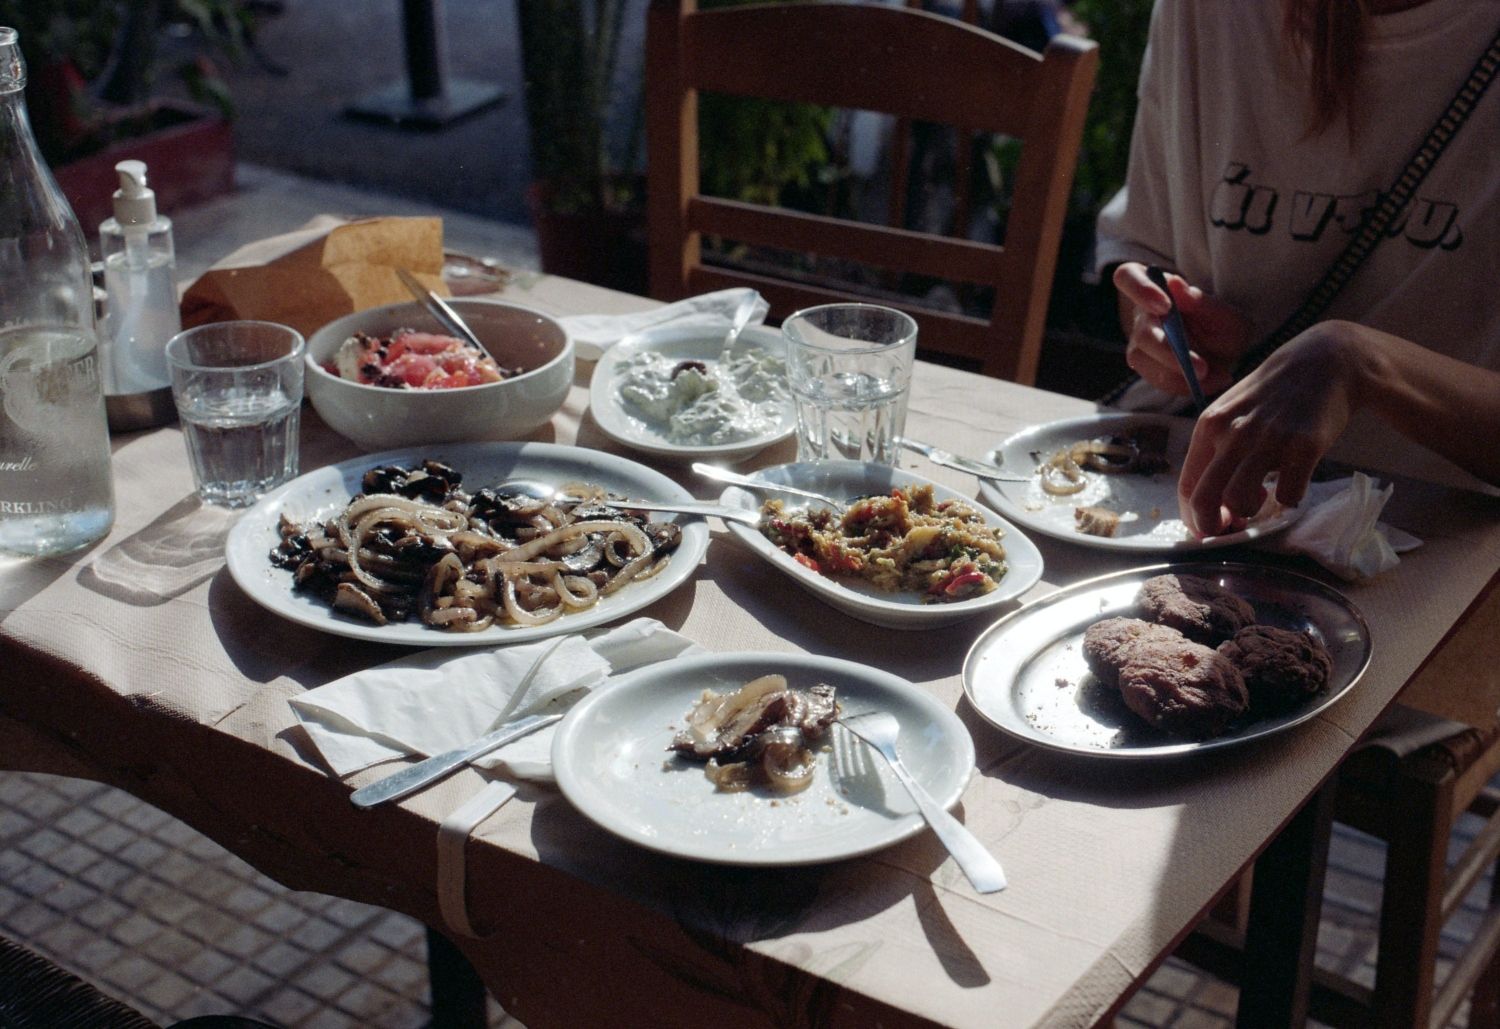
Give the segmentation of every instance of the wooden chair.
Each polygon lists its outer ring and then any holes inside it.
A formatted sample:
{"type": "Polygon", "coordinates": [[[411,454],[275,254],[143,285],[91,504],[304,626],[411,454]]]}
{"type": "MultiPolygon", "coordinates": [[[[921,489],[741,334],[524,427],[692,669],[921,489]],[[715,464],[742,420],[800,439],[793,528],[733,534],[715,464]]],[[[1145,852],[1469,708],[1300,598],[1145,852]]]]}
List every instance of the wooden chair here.
{"type": "Polygon", "coordinates": [[[767,297],[775,321],[802,307],[844,300],[872,300],[905,309],[918,320],[922,350],[965,358],[985,373],[1029,384],[1035,378],[1056,256],[1098,52],[1092,42],[1057,36],[1041,56],[976,27],[926,12],[877,4],[811,2],[697,10],[695,0],[654,0],[648,14],[646,81],[651,292],[663,301],[730,286],[751,286],[767,297]],[[697,118],[699,91],[885,113],[908,119],[1001,134],[1022,140],[1004,243],[997,245],[711,197],[700,193],[697,118]],[[704,263],[702,240],[706,235],[994,290],[988,319],[936,310],[913,300],[826,282],[802,281],[765,268],[750,270],[704,263]]]}
{"type": "MultiPolygon", "coordinates": [[[[162,1029],[159,1025],[131,1007],[110,997],[77,976],[14,940],[0,935],[0,1025],[8,1029],[162,1029]]],[[[170,1029],[275,1029],[265,1022],[237,1016],[204,1015],[176,1022],[170,1029]]]]}
{"type": "MultiPolygon", "coordinates": [[[[1308,1014],[1331,1027],[1446,1027],[1465,998],[1470,999],[1469,1027],[1500,1026],[1500,792],[1490,785],[1500,771],[1500,721],[1473,728],[1433,718],[1411,708],[1394,711],[1398,724],[1345,760],[1331,785],[1309,805],[1325,807],[1322,827],[1310,833],[1312,857],[1289,882],[1270,883],[1257,863],[1250,920],[1268,908],[1284,924],[1302,927],[1273,947],[1284,952],[1300,946],[1303,982],[1273,989],[1284,994],[1271,1005],[1277,1016],[1308,1014]],[[1343,823],[1385,843],[1386,857],[1373,988],[1311,965],[1318,921],[1330,821],[1343,823]],[[1445,975],[1439,976],[1439,935],[1488,870],[1494,870],[1485,911],[1466,946],[1445,975]],[[1450,855],[1458,821],[1467,814],[1483,820],[1459,854],[1450,855]]],[[[1210,918],[1180,947],[1179,956],[1241,986],[1262,977],[1244,965],[1245,927],[1210,918]]],[[[1249,1013],[1242,996],[1240,1025],[1257,1025],[1266,1014],[1258,1008],[1249,1013]]]]}
{"type": "Polygon", "coordinates": [[[1500,594],[1494,592],[1473,607],[1402,692],[1399,703],[1382,718],[1255,866],[1248,923],[1210,918],[1178,949],[1181,957],[1242,986],[1240,1025],[1277,1024],[1308,1014],[1332,1026],[1445,1027],[1465,998],[1470,999],[1469,1027],[1500,1027],[1500,791],[1492,786],[1500,772],[1500,594]],[[1335,820],[1376,838],[1387,846],[1373,988],[1313,965],[1331,825],[1335,820]],[[1467,943],[1445,974],[1439,965],[1439,936],[1489,869],[1494,872],[1484,910],[1467,943]],[[1464,816],[1478,820],[1475,832],[1454,833],[1464,816]],[[1461,853],[1451,853],[1457,840],[1465,841],[1461,853]]]}

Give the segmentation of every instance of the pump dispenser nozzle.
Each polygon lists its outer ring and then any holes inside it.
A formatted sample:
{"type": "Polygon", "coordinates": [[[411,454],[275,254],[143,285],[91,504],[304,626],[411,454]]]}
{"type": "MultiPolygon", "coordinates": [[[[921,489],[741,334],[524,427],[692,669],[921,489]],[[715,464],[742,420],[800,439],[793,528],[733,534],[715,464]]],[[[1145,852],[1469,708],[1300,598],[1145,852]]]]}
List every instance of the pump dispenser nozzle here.
{"type": "Polygon", "coordinates": [[[120,185],[113,195],[113,207],[116,220],[122,227],[137,226],[149,226],[157,218],[155,194],[147,185],[147,169],[145,164],[138,160],[122,160],[114,166],[119,177],[120,185]]]}

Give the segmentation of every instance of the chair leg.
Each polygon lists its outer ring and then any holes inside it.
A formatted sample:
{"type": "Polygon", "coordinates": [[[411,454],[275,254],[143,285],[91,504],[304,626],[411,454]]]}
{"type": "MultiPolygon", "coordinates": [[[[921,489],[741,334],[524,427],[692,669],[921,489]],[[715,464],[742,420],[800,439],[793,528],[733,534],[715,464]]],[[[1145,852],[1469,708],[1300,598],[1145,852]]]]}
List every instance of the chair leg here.
{"type": "Polygon", "coordinates": [[[484,1029],[487,1025],[487,992],[482,981],[464,954],[442,934],[430,928],[426,931],[431,999],[431,1029],[484,1029]]]}
{"type": "Polygon", "coordinates": [[[1306,1022],[1336,788],[1331,782],[1314,794],[1255,863],[1237,1021],[1241,1027],[1300,1026],[1306,1022]]]}
{"type": "Polygon", "coordinates": [[[1426,1026],[1431,1013],[1449,837],[1453,784],[1449,773],[1428,779],[1418,775],[1398,776],[1391,807],[1410,830],[1400,829],[1389,834],[1381,913],[1373,1015],[1377,1026],[1399,1027],[1426,1026]]]}
{"type": "MultiPolygon", "coordinates": [[[[1470,1029],[1500,1029],[1500,949],[1491,958],[1487,971],[1480,975],[1472,995],[1468,1023],[1470,1029]]],[[[1491,871],[1492,879],[1489,897],[1492,908],[1500,904],[1500,861],[1491,871]]]]}

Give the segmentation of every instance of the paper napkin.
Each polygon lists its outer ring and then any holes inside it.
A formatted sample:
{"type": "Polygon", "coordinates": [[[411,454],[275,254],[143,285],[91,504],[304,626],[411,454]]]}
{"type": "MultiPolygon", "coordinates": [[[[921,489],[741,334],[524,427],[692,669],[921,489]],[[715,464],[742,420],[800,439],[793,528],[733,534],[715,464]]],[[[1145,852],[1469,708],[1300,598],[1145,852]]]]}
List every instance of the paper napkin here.
{"type": "MultiPolygon", "coordinates": [[[[722,290],[690,298],[650,310],[622,315],[578,315],[561,318],[560,322],[574,340],[577,356],[584,360],[598,360],[605,350],[627,336],[645,330],[670,326],[700,328],[714,332],[728,332],[733,315],[744,298],[756,291],[743,287],[722,290]]],[[[749,324],[762,324],[769,311],[769,304],[756,294],[756,307],[749,324]]]]}
{"type": "MultiPolygon", "coordinates": [[[[290,701],[299,721],[329,765],[340,777],[383,761],[406,756],[431,756],[469,743],[504,722],[535,713],[565,709],[612,675],[688,653],[701,652],[702,648],[653,619],[640,618],[601,633],[563,636],[534,643],[481,650],[432,649],[336,680],[290,701]]],[[[517,777],[552,781],[550,753],[553,726],[517,740],[473,762],[480,767],[502,769],[517,777]]]]}
{"type": "Polygon", "coordinates": [[[1349,581],[1376,575],[1398,564],[1398,555],[1420,546],[1421,540],[1377,520],[1394,489],[1393,484],[1380,488],[1378,481],[1361,472],[1355,472],[1351,478],[1311,484],[1302,503],[1304,513],[1275,544],[1277,548],[1309,556],[1334,573],[1349,581]]]}

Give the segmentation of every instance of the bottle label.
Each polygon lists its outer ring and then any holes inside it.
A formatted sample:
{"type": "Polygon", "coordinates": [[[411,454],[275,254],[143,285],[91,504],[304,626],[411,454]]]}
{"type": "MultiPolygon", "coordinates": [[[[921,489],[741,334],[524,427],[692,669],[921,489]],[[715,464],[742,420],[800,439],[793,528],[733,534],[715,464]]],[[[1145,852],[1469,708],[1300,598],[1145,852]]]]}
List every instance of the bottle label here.
{"type": "Polygon", "coordinates": [[[27,454],[16,460],[11,460],[0,458],[0,472],[26,472],[35,470],[37,466],[31,455],[27,454]]]}
{"type": "Polygon", "coordinates": [[[43,518],[93,507],[108,488],[108,437],[105,425],[96,345],[89,334],[49,329],[9,335],[0,348],[0,521],[7,517],[43,518]]]}

